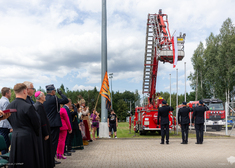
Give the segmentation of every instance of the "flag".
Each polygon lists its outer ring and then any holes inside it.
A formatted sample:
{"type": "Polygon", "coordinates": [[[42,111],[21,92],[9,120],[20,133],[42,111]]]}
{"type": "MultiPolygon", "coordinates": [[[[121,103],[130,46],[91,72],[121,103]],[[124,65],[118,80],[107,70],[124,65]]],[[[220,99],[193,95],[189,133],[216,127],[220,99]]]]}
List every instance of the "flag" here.
{"type": "Polygon", "coordinates": [[[177,64],[178,58],[178,50],[177,41],[177,37],[172,36],[174,37],[172,37],[172,41],[173,55],[173,68],[175,68],[177,64]]]}
{"type": "Polygon", "coordinates": [[[101,96],[103,96],[106,100],[106,108],[109,112],[110,111],[111,103],[110,97],[109,84],[108,78],[107,71],[106,71],[102,84],[100,91],[101,96]]]}

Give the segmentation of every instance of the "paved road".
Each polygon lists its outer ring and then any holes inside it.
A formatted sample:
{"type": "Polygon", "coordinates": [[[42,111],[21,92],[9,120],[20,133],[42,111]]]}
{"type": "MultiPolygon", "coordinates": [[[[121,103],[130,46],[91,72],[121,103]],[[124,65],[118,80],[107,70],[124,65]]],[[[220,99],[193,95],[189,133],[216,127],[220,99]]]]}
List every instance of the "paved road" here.
{"type": "Polygon", "coordinates": [[[76,151],[73,155],[64,160],[63,159],[61,164],[56,166],[56,168],[84,168],[118,168],[122,167],[126,168],[143,168],[141,167],[152,168],[158,167],[163,168],[179,168],[177,167],[186,168],[206,168],[226,168],[235,167],[235,138],[229,138],[205,139],[203,145],[195,145],[195,138],[189,139],[189,145],[180,145],[180,139],[170,139],[170,145],[160,145],[160,139],[100,139],[96,141],[89,144],[84,150],[80,150],[76,151]],[[230,163],[234,162],[233,164],[230,163]]]}

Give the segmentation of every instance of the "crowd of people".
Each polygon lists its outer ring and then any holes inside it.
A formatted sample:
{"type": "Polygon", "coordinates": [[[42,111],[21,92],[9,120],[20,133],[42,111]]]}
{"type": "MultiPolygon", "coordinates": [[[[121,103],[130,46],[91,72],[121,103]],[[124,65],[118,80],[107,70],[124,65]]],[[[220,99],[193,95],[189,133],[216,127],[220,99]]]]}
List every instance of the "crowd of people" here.
{"type": "Polygon", "coordinates": [[[97,138],[99,138],[99,123],[100,119],[99,114],[95,109],[92,110],[92,114],[90,116],[89,108],[85,104],[85,100],[81,99],[73,105],[71,99],[67,98],[58,88],[57,91],[61,98],[56,96],[56,90],[53,84],[46,86],[46,95],[41,91],[35,91],[33,83],[26,81],[27,82],[15,84],[14,89],[16,99],[10,103],[9,99],[11,96],[11,92],[10,88],[4,87],[1,89],[2,97],[0,100],[0,133],[4,138],[7,146],[6,150],[1,151],[2,155],[8,153],[9,147],[11,144],[11,151],[10,151],[8,167],[19,167],[17,166],[40,168],[52,168],[61,163],[58,159],[66,159],[67,156],[71,156],[74,151],[84,149],[84,145],[87,145],[94,140],[96,140],[95,133],[97,133],[97,138]],[[16,109],[17,112],[5,113],[5,109],[16,109]],[[33,102],[31,96],[35,96],[37,102],[33,102]],[[11,140],[9,138],[9,133],[13,134],[11,140]],[[93,139],[91,139],[90,133],[92,132],[93,139]]]}

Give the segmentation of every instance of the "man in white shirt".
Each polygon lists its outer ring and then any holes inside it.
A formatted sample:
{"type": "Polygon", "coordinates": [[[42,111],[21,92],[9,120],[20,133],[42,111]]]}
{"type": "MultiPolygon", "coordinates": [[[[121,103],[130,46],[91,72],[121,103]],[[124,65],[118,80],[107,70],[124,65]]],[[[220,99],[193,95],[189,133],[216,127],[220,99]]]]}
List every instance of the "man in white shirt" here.
{"type": "MultiPolygon", "coordinates": [[[[5,119],[0,121],[0,136],[1,134],[4,138],[6,142],[7,146],[7,150],[4,150],[0,152],[3,154],[8,153],[8,149],[10,145],[10,141],[8,135],[9,133],[13,131],[11,126],[7,119],[5,119]]],[[[6,107],[10,104],[9,100],[11,97],[11,92],[10,88],[4,87],[3,87],[1,91],[2,95],[1,99],[0,100],[0,110],[6,110],[6,107]]]]}

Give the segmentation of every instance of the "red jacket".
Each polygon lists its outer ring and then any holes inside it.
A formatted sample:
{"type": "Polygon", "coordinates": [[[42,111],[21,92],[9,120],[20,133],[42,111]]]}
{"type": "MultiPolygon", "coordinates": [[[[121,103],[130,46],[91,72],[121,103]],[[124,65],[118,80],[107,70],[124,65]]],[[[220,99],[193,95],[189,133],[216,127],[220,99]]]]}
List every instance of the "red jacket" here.
{"type": "Polygon", "coordinates": [[[71,129],[72,131],[70,122],[66,109],[65,108],[61,108],[60,111],[60,116],[62,124],[62,127],[61,125],[60,130],[69,130],[70,131],[71,129]]]}

